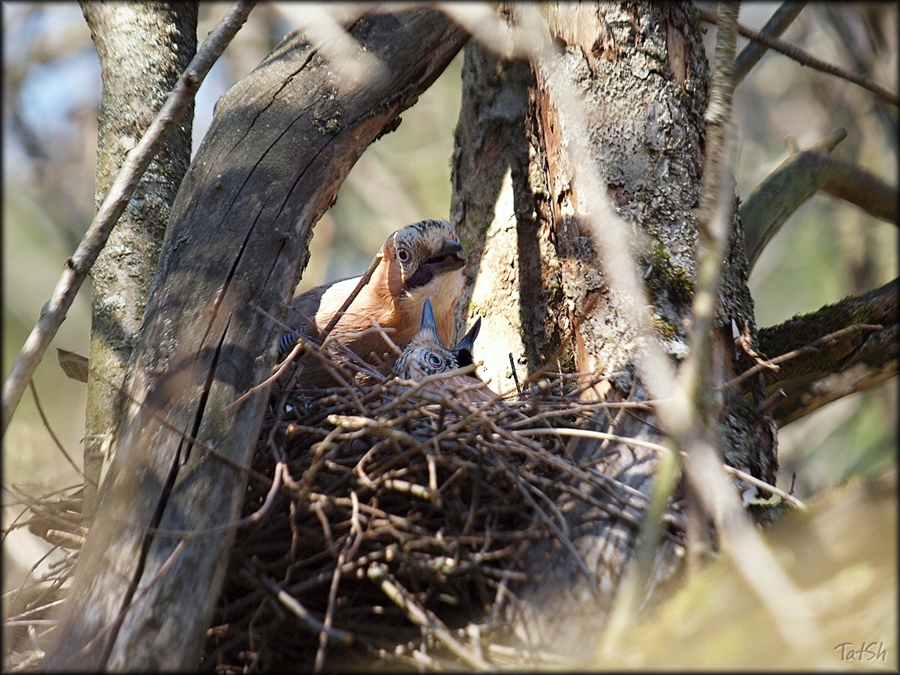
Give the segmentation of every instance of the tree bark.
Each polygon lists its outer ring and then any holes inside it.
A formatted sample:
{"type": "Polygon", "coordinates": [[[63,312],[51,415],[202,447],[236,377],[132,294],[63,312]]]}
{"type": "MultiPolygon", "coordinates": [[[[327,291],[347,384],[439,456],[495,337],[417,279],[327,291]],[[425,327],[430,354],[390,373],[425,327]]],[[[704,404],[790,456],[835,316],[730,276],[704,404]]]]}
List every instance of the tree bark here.
{"type": "MultiPolygon", "coordinates": [[[[479,142],[479,125],[487,125],[512,82],[491,75],[510,72],[510,64],[492,65],[469,46],[464,71],[464,97],[457,138],[457,177],[461,167],[511,164],[510,182],[501,190],[494,181],[454,181],[454,210],[463,232],[487,233],[477,276],[472,282],[470,313],[485,317],[476,355],[502,390],[510,366],[506,351],[491,346],[517,336],[519,380],[546,366],[575,372],[620,373],[591,393],[615,401],[649,398],[634,368],[641,336],[622,308],[624,290],[610,287],[593,233],[579,216],[579,204],[587,202],[567,145],[570,134],[585,134],[618,214],[632,225],[635,256],[652,306],[652,322],[675,365],[687,355],[686,326],[691,318],[697,237],[696,209],[700,196],[709,73],[695,10],[690,4],[549,4],[543,8],[552,38],[561,48],[560,64],[583,97],[588,114],[585,132],[560,117],[558,104],[538,68],[521,124],[528,146],[511,154],[479,142]]],[[[517,591],[522,601],[512,609],[518,641],[527,646],[583,658],[592,655],[620,581],[633,556],[639,530],[596,505],[611,502],[640,521],[652,488],[658,458],[653,451],[628,444],[578,440],[569,451],[580,464],[617,481],[615,488],[580,484],[557,505],[564,514],[576,555],[556,542],[538,543],[527,560],[530,581],[517,591]]],[[[725,459],[757,476],[771,480],[775,466],[774,425],[754,407],[765,398],[760,379],[747,384],[753,404],[737,393],[728,397],[719,423],[725,459]]],[[[735,374],[731,320],[756,340],[752,301],[746,287],[747,267],[738,219],[724,267],[714,338],[714,372],[720,384],[735,374]]],[[[662,442],[662,434],[653,413],[630,412],[615,419],[599,418],[593,428],[636,439],[662,442]]],[[[645,593],[654,597],[681,569],[682,544],[673,536],[663,539],[645,593]]],[[[516,5],[506,16],[515,25],[516,5]]]]}
{"type": "MultiPolygon", "coordinates": [[[[92,514],[104,459],[102,450],[126,405],[120,393],[124,390],[126,368],[135,344],[159,258],[172,204],[190,161],[193,106],[146,171],[91,271],[92,293],[92,323],[84,456],[85,491],[83,512],[92,514]]],[[[80,3],[100,59],[103,88],[98,124],[98,150],[95,205],[99,209],[129,151],[136,145],[164,103],[173,86],[196,52],[197,5],[193,3],[80,3]]]]}
{"type": "MultiPolygon", "coordinates": [[[[771,413],[779,428],[834,400],[879,384],[897,375],[900,365],[900,311],[898,307],[899,280],[895,280],[860,296],[853,296],[805,315],[795,317],[779,325],[759,329],[759,343],[762,358],[771,359],[793,355],[790,359],[762,370],[771,404],[771,413]]],[[[738,365],[743,372],[753,366],[751,359],[744,354],[738,365]]]]}
{"type": "Polygon", "coordinates": [[[437,78],[468,37],[436,10],[414,9],[394,13],[364,15],[347,29],[360,46],[352,58],[363,64],[363,77],[355,82],[340,76],[342,64],[325,56],[336,52],[311,48],[298,33],[290,34],[257,68],[220,99],[212,126],[179,190],[135,354],[128,390],[129,407],[115,437],[115,455],[100,493],[97,516],[85,542],[46,668],[188,669],[196,666],[225,571],[228,552],[246,488],[247,472],[269,390],[264,389],[237,403],[250,388],[271,374],[278,328],[260,310],[282,317],[306,259],[313,225],[335,199],[339,185],[368,144],[397,124],[397,117],[437,78]]]}

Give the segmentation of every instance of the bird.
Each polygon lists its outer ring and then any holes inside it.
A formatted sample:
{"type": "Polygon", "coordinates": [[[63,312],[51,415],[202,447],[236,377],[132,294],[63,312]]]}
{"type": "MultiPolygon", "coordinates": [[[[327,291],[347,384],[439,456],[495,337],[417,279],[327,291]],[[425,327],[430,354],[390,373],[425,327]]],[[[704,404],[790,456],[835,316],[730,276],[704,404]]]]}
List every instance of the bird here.
{"type": "MultiPolygon", "coordinates": [[[[479,316],[464,337],[456,344],[452,350],[456,359],[457,367],[462,368],[474,364],[473,352],[475,339],[479,333],[481,324],[481,317],[479,316]]],[[[473,376],[477,377],[473,372],[473,376]]]]}
{"type": "MultiPolygon", "coordinates": [[[[463,338],[451,349],[445,346],[439,337],[431,300],[426,298],[423,307],[418,332],[410,342],[396,361],[393,368],[395,374],[401,379],[418,382],[427,377],[447,372],[474,364],[472,350],[482,322],[479,317],[463,338]]],[[[425,387],[436,391],[445,390],[457,396],[466,403],[482,403],[495,399],[494,395],[474,373],[469,375],[455,375],[429,382],[425,387]]]]}
{"type": "MultiPolygon", "coordinates": [[[[337,340],[366,362],[372,363],[372,357],[388,353],[388,347],[379,332],[370,330],[376,323],[385,330],[399,349],[404,349],[417,333],[424,303],[429,297],[434,299],[433,309],[437,336],[449,342],[454,326],[454,308],[464,285],[462,248],[452,224],[442,219],[429,219],[408,225],[391,234],[380,249],[381,261],[366,284],[329,333],[329,340],[337,340]]],[[[301,337],[315,341],[360,281],[360,276],[338,280],[309,290],[295,297],[289,309],[287,323],[292,329],[279,340],[278,349],[281,358],[301,337]]],[[[319,361],[307,357],[299,381],[304,387],[320,387],[335,383],[319,361]]]]}

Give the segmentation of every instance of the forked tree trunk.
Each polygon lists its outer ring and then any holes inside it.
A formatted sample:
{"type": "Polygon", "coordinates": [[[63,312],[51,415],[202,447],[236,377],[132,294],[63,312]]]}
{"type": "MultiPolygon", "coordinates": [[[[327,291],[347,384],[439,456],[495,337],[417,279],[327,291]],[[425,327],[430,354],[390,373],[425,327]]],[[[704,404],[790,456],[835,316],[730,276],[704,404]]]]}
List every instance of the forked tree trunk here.
{"type": "MultiPolygon", "coordinates": [[[[633,367],[638,351],[638,331],[622,310],[622,290],[608,285],[593,233],[579,218],[579,204],[585,201],[564,133],[573,133],[572,121],[561,121],[558,104],[541,74],[523,73],[524,64],[503,62],[471,43],[466,52],[462,109],[456,141],[453,214],[470,246],[484,245],[477,277],[470,281],[468,315],[484,317],[476,355],[500,389],[512,388],[508,351],[513,350],[519,381],[545,366],[579,372],[619,373],[604,391],[593,391],[609,400],[643,400],[648,397],[633,367]],[[495,139],[497,129],[506,134],[505,143],[495,139]]],[[[701,188],[709,70],[695,9],[689,4],[559,4],[544,6],[552,36],[561,50],[561,63],[584,99],[591,150],[618,213],[633,226],[635,244],[632,248],[653,309],[653,324],[676,366],[686,355],[686,326],[691,314],[697,232],[695,215],[701,188]]],[[[585,440],[571,444],[572,455],[584,465],[621,483],[601,491],[589,485],[573,486],[586,497],[568,496],[557,505],[566,516],[572,542],[584,564],[554,541],[536,546],[528,561],[529,581],[520,591],[525,603],[515,609],[517,635],[524,644],[575,656],[591,655],[621,579],[633,555],[639,529],[591,504],[612,503],[640,520],[657,464],[655,452],[634,446],[585,440]]],[[[773,479],[775,444],[773,424],[736,394],[727,398],[721,422],[722,450],[729,462],[765,479],[773,479]]],[[[723,276],[714,352],[716,379],[721,382],[733,375],[732,319],[755,339],[752,301],[746,287],[746,261],[737,222],[723,276]]],[[[596,429],[660,443],[661,431],[652,413],[632,411],[617,420],[598,418],[596,429]]],[[[680,569],[681,544],[664,538],[646,592],[650,596],[680,569]]],[[[517,6],[505,13],[514,26],[517,6]]],[[[755,382],[754,397],[763,391],[755,382]]]]}

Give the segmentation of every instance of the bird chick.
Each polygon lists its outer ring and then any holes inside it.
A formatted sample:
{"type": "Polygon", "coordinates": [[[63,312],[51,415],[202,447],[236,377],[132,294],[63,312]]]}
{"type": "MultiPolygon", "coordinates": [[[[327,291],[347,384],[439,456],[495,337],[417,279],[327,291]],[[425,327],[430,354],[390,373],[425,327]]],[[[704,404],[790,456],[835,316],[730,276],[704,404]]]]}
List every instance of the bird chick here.
{"type": "MultiPolygon", "coordinates": [[[[369,280],[332,329],[330,339],[338,340],[365,361],[371,362],[371,355],[387,353],[387,346],[379,333],[369,330],[377,321],[400,349],[405,348],[417,333],[424,303],[430,297],[435,299],[433,307],[437,334],[441,339],[449,341],[453,328],[454,309],[464,283],[462,268],[466,261],[460,257],[462,249],[452,225],[445,220],[424,220],[406,226],[390,235],[381,248],[382,259],[369,280]]],[[[294,332],[315,340],[359,282],[360,277],[352,277],[316,287],[297,296],[292,302],[287,320],[294,332]]],[[[319,364],[310,361],[304,365],[300,381],[306,386],[324,386],[332,382],[327,373],[319,364]]],[[[280,341],[279,350],[282,355],[297,339],[289,333],[280,341]]]]}
{"type": "MultiPolygon", "coordinates": [[[[473,364],[472,348],[480,328],[480,317],[453,349],[445,347],[438,335],[435,317],[430,300],[426,299],[424,303],[418,332],[394,364],[394,372],[401,378],[417,382],[427,377],[473,364]]],[[[494,398],[492,393],[476,375],[455,375],[425,385],[436,390],[444,389],[452,392],[465,402],[479,403],[488,401],[494,398]]]]}

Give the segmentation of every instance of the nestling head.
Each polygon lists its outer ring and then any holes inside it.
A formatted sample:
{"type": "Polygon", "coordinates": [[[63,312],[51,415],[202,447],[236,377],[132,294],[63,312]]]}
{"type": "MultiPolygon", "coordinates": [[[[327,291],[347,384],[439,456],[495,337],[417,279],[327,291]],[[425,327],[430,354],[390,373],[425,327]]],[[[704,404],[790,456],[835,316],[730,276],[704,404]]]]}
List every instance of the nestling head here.
{"type": "Polygon", "coordinates": [[[430,299],[425,299],[418,332],[394,364],[394,371],[400,378],[418,381],[428,376],[467,366],[473,364],[472,349],[480,328],[481,319],[479,317],[468,332],[453,349],[447,348],[441,341],[438,335],[434,312],[430,299]]]}
{"type": "Polygon", "coordinates": [[[418,332],[394,364],[394,371],[400,378],[416,381],[428,376],[454,369],[458,366],[453,352],[442,344],[438,336],[434,313],[430,299],[425,299],[418,332]]]}

